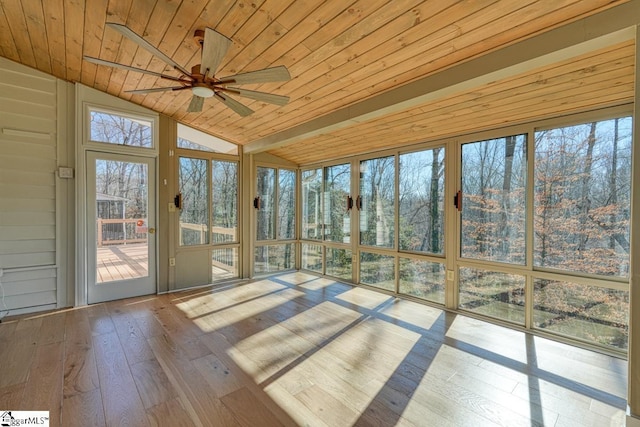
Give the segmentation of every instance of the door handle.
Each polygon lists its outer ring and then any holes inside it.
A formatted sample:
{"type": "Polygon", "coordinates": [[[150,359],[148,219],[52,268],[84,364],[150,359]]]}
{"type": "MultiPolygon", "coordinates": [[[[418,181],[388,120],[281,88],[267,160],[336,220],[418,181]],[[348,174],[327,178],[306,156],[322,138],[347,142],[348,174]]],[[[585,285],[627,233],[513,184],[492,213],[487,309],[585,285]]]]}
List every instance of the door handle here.
{"type": "Polygon", "coordinates": [[[149,234],[155,234],[156,230],[155,228],[149,228],[148,231],[149,234]]]}

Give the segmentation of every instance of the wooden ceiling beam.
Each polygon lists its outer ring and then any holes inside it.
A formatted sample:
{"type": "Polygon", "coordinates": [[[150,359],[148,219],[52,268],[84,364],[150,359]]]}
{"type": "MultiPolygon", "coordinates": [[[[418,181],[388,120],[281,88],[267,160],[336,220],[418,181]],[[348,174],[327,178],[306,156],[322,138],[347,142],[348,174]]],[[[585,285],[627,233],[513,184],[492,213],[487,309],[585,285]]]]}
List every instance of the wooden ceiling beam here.
{"type": "Polygon", "coordinates": [[[521,73],[531,69],[544,66],[627,40],[635,38],[635,26],[640,24],[640,0],[631,1],[579,20],[460,64],[389,91],[286,130],[251,142],[244,146],[244,153],[257,153],[282,147],[370,120],[411,108],[462,91],[521,73]]]}

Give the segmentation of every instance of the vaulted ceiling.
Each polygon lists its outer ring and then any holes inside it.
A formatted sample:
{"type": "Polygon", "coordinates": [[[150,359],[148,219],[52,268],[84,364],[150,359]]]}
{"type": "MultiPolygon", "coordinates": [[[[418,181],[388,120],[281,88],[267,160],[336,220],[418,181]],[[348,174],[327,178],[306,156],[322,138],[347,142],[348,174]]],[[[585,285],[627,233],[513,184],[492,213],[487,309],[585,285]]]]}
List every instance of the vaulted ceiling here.
{"type": "Polygon", "coordinates": [[[78,82],[149,108],[208,133],[245,146],[248,152],[266,151],[299,164],[304,164],[546,117],[632,102],[634,93],[635,33],[616,30],[638,24],[639,0],[356,0],[238,0],[0,0],[0,55],[68,81],[78,82]],[[186,69],[200,63],[199,47],[193,40],[194,30],[209,27],[233,40],[217,76],[223,76],[284,64],[293,76],[289,82],[246,86],[251,89],[289,96],[291,101],[283,107],[237,98],[256,112],[244,118],[210,98],[201,113],[186,113],[191,94],[186,91],[133,95],[125,91],[169,85],[156,77],[84,62],[83,54],[178,77],[169,66],[107,26],[107,21],[124,24],[186,69]]]}

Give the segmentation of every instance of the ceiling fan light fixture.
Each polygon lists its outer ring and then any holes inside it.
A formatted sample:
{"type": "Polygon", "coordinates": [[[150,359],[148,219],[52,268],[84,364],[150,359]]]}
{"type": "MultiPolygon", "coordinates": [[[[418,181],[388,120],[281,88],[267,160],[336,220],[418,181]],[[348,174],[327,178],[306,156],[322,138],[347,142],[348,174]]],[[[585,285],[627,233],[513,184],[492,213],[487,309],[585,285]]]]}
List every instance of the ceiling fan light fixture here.
{"type": "Polygon", "coordinates": [[[214,90],[209,87],[205,86],[194,86],[193,85],[192,90],[193,95],[198,96],[204,98],[208,98],[213,96],[214,94],[214,90]]]}

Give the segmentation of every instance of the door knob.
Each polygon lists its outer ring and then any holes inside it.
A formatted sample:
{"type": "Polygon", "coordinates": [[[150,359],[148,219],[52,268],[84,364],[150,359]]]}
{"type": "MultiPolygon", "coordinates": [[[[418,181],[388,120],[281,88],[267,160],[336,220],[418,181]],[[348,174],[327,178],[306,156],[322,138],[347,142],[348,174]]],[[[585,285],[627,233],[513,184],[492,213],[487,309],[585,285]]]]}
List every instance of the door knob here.
{"type": "Polygon", "coordinates": [[[149,228],[148,231],[150,234],[154,234],[156,231],[156,229],[154,228],[149,228]]]}

